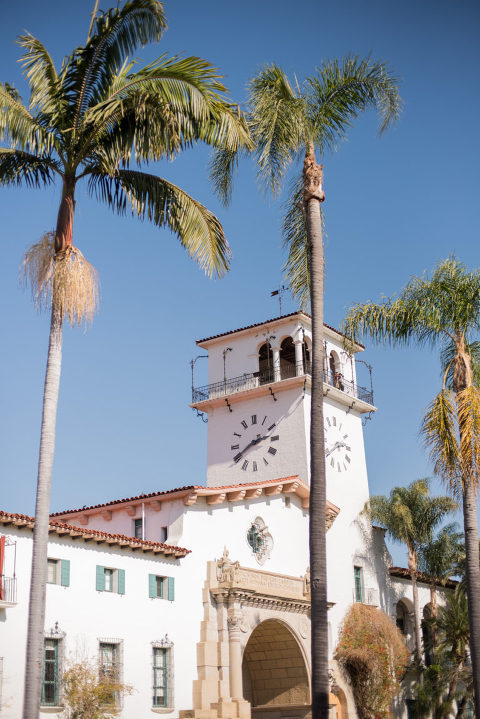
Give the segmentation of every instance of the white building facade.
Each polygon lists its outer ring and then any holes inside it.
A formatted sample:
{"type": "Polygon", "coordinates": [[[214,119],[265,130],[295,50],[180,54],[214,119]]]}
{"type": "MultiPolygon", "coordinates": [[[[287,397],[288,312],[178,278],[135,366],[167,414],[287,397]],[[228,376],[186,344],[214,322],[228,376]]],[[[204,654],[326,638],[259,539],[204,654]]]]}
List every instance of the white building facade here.
{"type": "MultiPolygon", "coordinates": [[[[133,687],[133,694],[117,698],[124,719],[160,713],[170,717],[283,719],[310,715],[310,625],[308,547],[310,380],[311,320],[305,313],[299,312],[196,342],[209,356],[209,385],[193,390],[192,407],[208,416],[208,451],[206,483],[65,511],[51,517],[43,689],[41,716],[63,715],[61,676],[69,661],[84,653],[106,667],[113,665],[122,682],[133,687]]],[[[341,333],[325,326],[324,408],[326,441],[329,644],[332,657],[342,619],[354,600],[380,607],[409,634],[411,625],[411,585],[402,571],[392,567],[381,530],[373,530],[360,514],[369,496],[361,417],[375,410],[372,391],[357,384],[355,359],[345,351],[341,333]]],[[[0,719],[19,719],[21,712],[33,520],[0,512],[0,535],[5,537],[0,571],[3,581],[0,596],[0,655],[3,659],[0,719]]],[[[349,685],[332,658],[332,716],[343,719],[356,717],[349,685]]],[[[427,585],[420,585],[421,604],[430,602],[427,585]]]]}

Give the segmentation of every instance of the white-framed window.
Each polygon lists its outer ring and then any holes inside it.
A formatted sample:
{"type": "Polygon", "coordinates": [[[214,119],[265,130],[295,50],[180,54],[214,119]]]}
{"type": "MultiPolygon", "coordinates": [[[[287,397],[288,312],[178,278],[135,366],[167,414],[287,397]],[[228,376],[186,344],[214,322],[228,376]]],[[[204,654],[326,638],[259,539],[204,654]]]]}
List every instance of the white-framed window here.
{"type": "Polygon", "coordinates": [[[167,634],[164,639],[152,642],[152,708],[165,708],[174,706],[173,687],[173,643],[169,639],[167,634]]]}
{"type": "Polygon", "coordinates": [[[55,559],[49,557],[47,560],[47,583],[52,584],[57,584],[63,586],[70,586],[70,560],[55,559]]]}
{"type": "MultiPolygon", "coordinates": [[[[117,685],[122,684],[123,678],[123,643],[121,639],[115,638],[101,638],[99,641],[99,673],[100,679],[106,679],[117,685]]],[[[106,706],[111,705],[117,707],[121,706],[122,700],[122,693],[113,689],[111,694],[106,702],[106,706]]]]}
{"type": "Polygon", "coordinates": [[[148,584],[149,598],[157,598],[166,599],[173,602],[175,598],[175,585],[174,578],[160,575],[149,574],[149,580],[148,584]]]}
{"type": "Polygon", "coordinates": [[[125,595],[125,570],[97,565],[96,568],[96,590],[98,591],[114,593],[125,595]]]}
{"type": "Polygon", "coordinates": [[[355,602],[361,603],[364,601],[363,578],[363,570],[361,566],[354,566],[354,598],[355,602]]]}
{"type": "Polygon", "coordinates": [[[133,536],[138,539],[143,539],[143,519],[141,518],[135,518],[133,521],[133,536]]]}

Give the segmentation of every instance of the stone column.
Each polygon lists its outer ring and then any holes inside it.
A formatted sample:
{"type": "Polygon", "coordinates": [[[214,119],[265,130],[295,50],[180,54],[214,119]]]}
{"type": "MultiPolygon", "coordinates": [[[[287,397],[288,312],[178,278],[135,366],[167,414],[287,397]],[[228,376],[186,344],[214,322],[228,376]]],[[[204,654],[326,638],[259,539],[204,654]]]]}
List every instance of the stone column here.
{"type": "Polygon", "coordinates": [[[273,378],[275,382],[280,381],[281,377],[280,364],[280,349],[277,347],[272,347],[273,361],[273,373],[274,377],[273,378]]]}
{"type": "Polygon", "coordinates": [[[235,601],[229,608],[227,620],[229,636],[230,690],[231,698],[236,701],[243,699],[242,695],[243,691],[242,672],[241,630],[242,611],[235,601]]]}
{"type": "Polygon", "coordinates": [[[301,339],[294,342],[295,348],[295,357],[296,371],[296,375],[299,376],[304,374],[303,359],[303,342],[301,339]]]}

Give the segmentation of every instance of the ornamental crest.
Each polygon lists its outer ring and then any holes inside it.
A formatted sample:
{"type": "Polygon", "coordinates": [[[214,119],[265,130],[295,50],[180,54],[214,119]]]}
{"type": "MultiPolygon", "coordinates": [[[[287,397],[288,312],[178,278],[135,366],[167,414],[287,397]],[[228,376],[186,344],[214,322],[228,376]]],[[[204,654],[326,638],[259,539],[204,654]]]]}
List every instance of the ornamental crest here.
{"type": "Polygon", "coordinates": [[[268,528],[261,517],[257,517],[253,523],[250,526],[247,532],[247,542],[251,548],[253,554],[260,565],[263,565],[270,556],[273,548],[273,536],[268,532],[268,528]]]}

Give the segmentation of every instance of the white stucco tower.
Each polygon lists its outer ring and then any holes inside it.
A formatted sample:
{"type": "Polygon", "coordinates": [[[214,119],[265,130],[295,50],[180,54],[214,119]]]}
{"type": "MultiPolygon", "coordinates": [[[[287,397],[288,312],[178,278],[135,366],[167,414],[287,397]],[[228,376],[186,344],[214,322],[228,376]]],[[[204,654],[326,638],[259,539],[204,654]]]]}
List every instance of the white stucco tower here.
{"type": "MultiPolygon", "coordinates": [[[[239,484],[297,475],[305,482],[309,483],[309,450],[311,383],[310,369],[311,319],[305,312],[295,313],[197,341],[199,347],[208,351],[209,385],[193,390],[192,406],[208,415],[207,487],[239,484]]],[[[325,325],[324,405],[329,499],[341,501],[347,488],[363,504],[368,497],[361,415],[374,409],[372,391],[356,385],[355,359],[344,350],[342,334],[325,325]]],[[[355,352],[363,350],[362,345],[356,345],[355,352]]]]}

